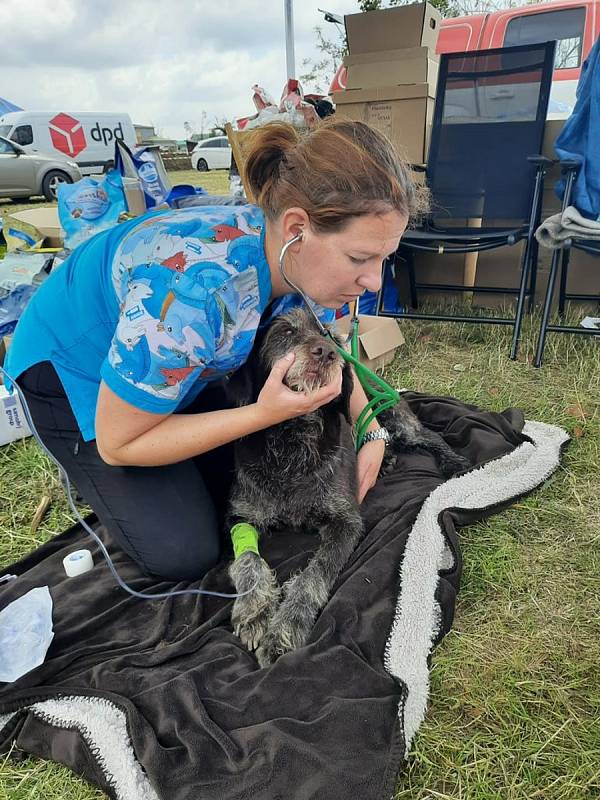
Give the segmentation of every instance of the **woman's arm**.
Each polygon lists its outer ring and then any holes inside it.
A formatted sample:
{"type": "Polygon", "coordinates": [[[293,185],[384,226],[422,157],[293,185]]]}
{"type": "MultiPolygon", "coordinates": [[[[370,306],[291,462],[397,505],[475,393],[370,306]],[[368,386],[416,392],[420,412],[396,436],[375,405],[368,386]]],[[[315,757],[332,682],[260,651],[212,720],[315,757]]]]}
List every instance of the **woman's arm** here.
{"type": "MultiPolygon", "coordinates": [[[[368,400],[362,386],[359,381],[353,368],[353,391],[350,400],[350,411],[353,422],[356,422],[362,411],[367,404],[368,400]]],[[[368,431],[374,430],[380,427],[376,417],[374,418],[367,428],[368,431]]]]}
{"type": "MultiPolygon", "coordinates": [[[[376,440],[363,445],[358,453],[357,460],[358,490],[358,502],[361,503],[367,493],[375,485],[381,466],[385,451],[385,442],[381,440],[376,440]]],[[[353,421],[357,420],[368,401],[365,393],[354,372],[354,386],[350,402],[350,410],[353,421]]],[[[374,430],[380,427],[375,417],[366,430],[374,430]]]]}
{"type": "Polygon", "coordinates": [[[114,466],[156,466],[178,462],[213,449],[244,436],[291,418],[309,413],[334,399],[341,392],[341,374],[329,384],[310,394],[292,392],[282,381],[293,360],[293,356],[286,356],[275,364],[255,403],[243,407],[196,414],[176,414],[162,415],[140,410],[121,399],[102,381],[100,388],[96,412],[96,441],[99,453],[105,462],[114,466]]]}

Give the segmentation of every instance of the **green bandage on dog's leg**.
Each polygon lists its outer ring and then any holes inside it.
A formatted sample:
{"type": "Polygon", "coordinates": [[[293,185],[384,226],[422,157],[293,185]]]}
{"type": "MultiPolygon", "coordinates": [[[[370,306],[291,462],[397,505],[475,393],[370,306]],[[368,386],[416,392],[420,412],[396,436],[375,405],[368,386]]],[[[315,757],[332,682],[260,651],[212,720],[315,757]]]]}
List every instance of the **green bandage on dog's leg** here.
{"type": "Polygon", "coordinates": [[[258,542],[259,533],[250,523],[239,523],[232,527],[230,532],[234,550],[234,558],[236,559],[248,550],[259,555],[258,542]]]}

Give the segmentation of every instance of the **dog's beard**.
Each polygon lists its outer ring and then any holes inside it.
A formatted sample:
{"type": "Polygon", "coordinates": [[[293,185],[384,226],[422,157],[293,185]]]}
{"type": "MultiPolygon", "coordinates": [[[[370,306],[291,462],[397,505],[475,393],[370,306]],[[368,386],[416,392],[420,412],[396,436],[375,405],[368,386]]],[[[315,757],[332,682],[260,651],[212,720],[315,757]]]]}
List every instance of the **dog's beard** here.
{"type": "Polygon", "coordinates": [[[316,361],[303,358],[297,354],[296,359],[288,371],[284,380],[285,385],[292,390],[298,392],[312,392],[331,382],[335,378],[339,371],[341,364],[338,360],[321,363],[314,363],[316,361]]]}

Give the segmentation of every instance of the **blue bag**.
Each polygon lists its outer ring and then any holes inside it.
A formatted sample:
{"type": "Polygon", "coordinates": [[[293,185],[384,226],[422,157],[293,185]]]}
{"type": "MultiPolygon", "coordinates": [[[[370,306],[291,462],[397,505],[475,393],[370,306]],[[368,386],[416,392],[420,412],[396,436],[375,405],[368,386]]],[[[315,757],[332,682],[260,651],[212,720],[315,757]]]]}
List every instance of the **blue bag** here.
{"type": "Polygon", "coordinates": [[[20,284],[11,291],[0,291],[0,339],[4,336],[11,334],[14,330],[20,317],[37,287],[30,284],[20,284]]]}
{"type": "Polygon", "coordinates": [[[95,234],[117,224],[120,215],[127,211],[121,176],[116,170],[111,170],[99,180],[87,177],[73,184],[60,184],[58,188],[58,211],[61,224],[65,232],[65,247],[72,249],[95,234]]]}
{"type": "Polygon", "coordinates": [[[145,196],[146,208],[150,209],[165,202],[171,191],[171,184],[157,147],[153,146],[139,147],[133,153],[123,140],[117,139],[115,143],[115,167],[123,177],[138,178],[145,196]]]}

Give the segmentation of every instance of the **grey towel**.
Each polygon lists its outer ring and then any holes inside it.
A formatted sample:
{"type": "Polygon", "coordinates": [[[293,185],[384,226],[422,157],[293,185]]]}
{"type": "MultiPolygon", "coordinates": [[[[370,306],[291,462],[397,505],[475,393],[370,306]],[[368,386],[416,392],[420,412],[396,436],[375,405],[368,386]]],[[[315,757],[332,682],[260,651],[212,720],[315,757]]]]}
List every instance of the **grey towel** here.
{"type": "Polygon", "coordinates": [[[567,240],[574,238],[600,241],[600,219],[594,220],[583,217],[574,206],[569,206],[564,211],[551,216],[540,225],[535,234],[536,238],[541,245],[552,249],[563,248],[567,240]]]}

